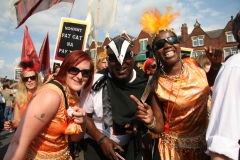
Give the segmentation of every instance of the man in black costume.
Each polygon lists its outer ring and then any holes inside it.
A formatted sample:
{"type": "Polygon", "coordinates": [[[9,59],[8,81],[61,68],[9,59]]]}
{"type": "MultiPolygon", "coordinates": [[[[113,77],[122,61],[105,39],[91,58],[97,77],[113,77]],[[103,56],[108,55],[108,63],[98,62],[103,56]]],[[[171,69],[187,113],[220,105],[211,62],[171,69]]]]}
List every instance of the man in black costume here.
{"type": "Polygon", "coordinates": [[[142,159],[142,144],[141,140],[142,136],[146,131],[146,128],[140,120],[136,119],[137,104],[130,98],[130,95],[134,95],[140,100],[148,80],[148,75],[144,74],[135,64],[135,55],[133,51],[133,45],[123,37],[119,37],[112,40],[107,47],[107,54],[108,68],[102,70],[94,75],[94,83],[90,93],[81,92],[81,103],[85,105],[83,107],[88,114],[87,129],[87,134],[85,135],[84,154],[85,160],[92,160],[121,159],[122,156],[125,159],[138,160],[142,159]]]}

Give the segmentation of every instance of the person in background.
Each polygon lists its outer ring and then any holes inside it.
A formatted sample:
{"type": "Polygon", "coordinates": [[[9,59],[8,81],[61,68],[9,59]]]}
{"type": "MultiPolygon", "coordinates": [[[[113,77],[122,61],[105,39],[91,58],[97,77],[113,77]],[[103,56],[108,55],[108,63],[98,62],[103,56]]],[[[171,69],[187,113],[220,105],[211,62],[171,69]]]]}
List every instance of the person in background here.
{"type": "Polygon", "coordinates": [[[206,73],[209,72],[209,71],[211,67],[211,63],[206,54],[202,54],[198,56],[197,55],[196,60],[200,66],[201,67],[203,68],[206,73]]]}
{"type": "Polygon", "coordinates": [[[86,127],[86,120],[87,120],[85,111],[79,107],[79,97],[76,92],[81,89],[90,90],[92,84],[93,78],[94,66],[91,57],[85,52],[79,50],[75,50],[68,54],[65,58],[62,64],[59,72],[55,78],[54,82],[45,84],[34,94],[23,115],[16,131],[12,139],[8,149],[3,160],[16,159],[54,159],[63,160],[67,159],[70,160],[72,159],[69,152],[68,140],[75,141],[79,141],[85,133],[86,127]]]}
{"type": "Polygon", "coordinates": [[[21,118],[27,106],[31,99],[33,94],[42,86],[42,83],[40,75],[37,71],[39,64],[28,59],[24,59],[20,62],[19,67],[23,69],[22,70],[17,86],[17,91],[14,106],[14,116],[13,120],[9,121],[6,121],[4,124],[4,129],[7,130],[14,128],[15,129],[17,128],[21,118]],[[28,65],[23,65],[26,64],[28,65]]]}
{"type": "Polygon", "coordinates": [[[60,66],[58,65],[57,64],[54,68],[52,74],[51,72],[46,74],[47,75],[44,75],[43,83],[45,84],[51,81],[51,80],[55,80],[54,79],[57,75],[60,70],[60,66]]]}
{"type": "Polygon", "coordinates": [[[4,97],[2,95],[2,91],[0,88],[0,133],[4,127],[4,115],[5,101],[4,97]]]}
{"type": "Polygon", "coordinates": [[[44,76],[43,83],[44,84],[45,84],[51,81],[52,80],[54,80],[54,78],[53,74],[47,74],[44,76]]]}
{"type": "Polygon", "coordinates": [[[155,58],[149,58],[144,62],[143,69],[144,73],[145,73],[151,76],[155,73],[157,66],[155,58]]]}
{"type": "Polygon", "coordinates": [[[123,37],[116,37],[107,46],[107,55],[108,67],[94,74],[94,84],[90,93],[86,94],[84,90],[81,93],[81,101],[84,102],[82,107],[85,109],[88,115],[87,128],[87,133],[84,140],[84,160],[104,160],[123,159],[119,157],[122,157],[129,160],[142,160],[142,144],[141,140],[142,136],[147,130],[147,129],[142,122],[136,119],[135,114],[137,110],[137,105],[132,100],[129,95],[133,94],[139,98],[143,95],[148,79],[148,75],[144,74],[142,70],[135,65],[135,61],[133,49],[133,44],[123,37]]]}
{"type": "Polygon", "coordinates": [[[107,55],[106,51],[105,51],[101,53],[97,56],[97,64],[96,62],[97,71],[101,71],[103,69],[108,67],[108,64],[106,59],[107,55]]]}
{"type": "MultiPolygon", "coordinates": [[[[6,106],[5,104],[4,115],[4,120],[7,121],[11,121],[13,118],[14,114],[14,110],[12,100],[12,98],[10,97],[14,96],[15,96],[15,95],[12,89],[10,89],[10,84],[7,82],[3,84],[3,87],[2,94],[5,100],[6,106]]],[[[10,132],[13,132],[13,129],[10,129],[10,132]]]]}
{"type": "MultiPolygon", "coordinates": [[[[202,69],[204,69],[205,72],[208,73],[211,67],[211,63],[206,54],[202,54],[198,56],[197,55],[196,59],[195,59],[202,69]]],[[[207,105],[208,109],[208,116],[210,116],[211,101],[212,97],[212,90],[213,86],[211,86],[210,89],[210,93],[208,99],[207,105]]]]}
{"type": "Polygon", "coordinates": [[[55,78],[60,70],[60,66],[58,65],[56,65],[53,70],[53,75],[55,78]]]}
{"type": "MultiPolygon", "coordinates": [[[[165,14],[161,14],[156,8],[148,8],[142,15],[140,23],[144,31],[152,35],[152,47],[157,63],[157,69],[151,80],[150,85],[152,89],[149,95],[147,103],[142,104],[136,97],[131,96],[138,105],[137,117],[148,121],[150,131],[159,135],[158,150],[159,148],[160,159],[165,160],[200,160],[207,159],[207,155],[205,153],[206,147],[205,134],[208,123],[207,110],[207,100],[210,90],[208,80],[205,71],[196,64],[195,60],[188,58],[181,59],[181,54],[180,41],[172,28],[168,27],[173,20],[179,16],[179,13],[172,14],[172,7],[167,7],[167,11],[165,14]]],[[[213,73],[210,78],[215,78],[218,71],[213,69],[219,67],[220,67],[222,56],[221,50],[206,46],[205,51],[209,58],[212,64],[209,73],[213,73]]],[[[209,80],[210,82],[214,81],[214,79],[209,80]]]]}
{"type": "MultiPolygon", "coordinates": [[[[207,144],[208,148],[207,153],[211,156],[212,160],[224,160],[233,159],[235,160],[240,159],[240,130],[239,126],[240,122],[240,102],[239,104],[240,90],[239,82],[240,78],[240,52],[238,49],[238,54],[232,56],[224,63],[219,72],[214,83],[210,121],[208,125],[206,137],[207,144]]],[[[235,17],[232,24],[232,33],[236,41],[240,44],[240,12],[238,12],[235,17]]]]}

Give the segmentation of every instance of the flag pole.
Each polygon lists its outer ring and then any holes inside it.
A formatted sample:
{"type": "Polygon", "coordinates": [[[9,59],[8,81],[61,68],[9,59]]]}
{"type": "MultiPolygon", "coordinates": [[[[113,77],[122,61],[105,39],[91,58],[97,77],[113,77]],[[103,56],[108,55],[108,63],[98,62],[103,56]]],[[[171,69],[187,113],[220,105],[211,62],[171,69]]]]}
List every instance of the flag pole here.
{"type": "Polygon", "coordinates": [[[95,45],[96,51],[94,60],[95,62],[94,61],[95,65],[94,66],[96,72],[97,58],[96,60],[97,55],[98,41],[98,25],[99,21],[100,7],[100,0],[98,0],[98,10],[97,17],[96,28],[96,32],[95,45]]]}
{"type": "Polygon", "coordinates": [[[70,11],[69,18],[70,18],[72,11],[75,0],[73,0],[72,6],[70,11]]]}

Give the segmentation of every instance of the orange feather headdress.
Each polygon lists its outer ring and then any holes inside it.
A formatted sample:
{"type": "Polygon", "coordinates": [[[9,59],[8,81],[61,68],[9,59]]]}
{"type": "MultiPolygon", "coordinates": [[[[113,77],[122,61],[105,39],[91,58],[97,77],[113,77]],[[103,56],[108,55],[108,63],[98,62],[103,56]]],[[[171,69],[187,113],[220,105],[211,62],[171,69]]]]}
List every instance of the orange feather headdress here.
{"type": "Polygon", "coordinates": [[[154,40],[154,39],[159,32],[160,31],[165,30],[169,30],[173,32],[174,32],[173,29],[169,28],[169,24],[175,19],[181,15],[179,14],[181,13],[177,12],[173,14],[172,12],[171,14],[172,8],[173,7],[167,7],[167,10],[165,14],[163,15],[159,12],[157,8],[147,8],[144,12],[141,17],[140,25],[142,26],[143,31],[144,31],[152,35],[152,40],[154,40]]]}

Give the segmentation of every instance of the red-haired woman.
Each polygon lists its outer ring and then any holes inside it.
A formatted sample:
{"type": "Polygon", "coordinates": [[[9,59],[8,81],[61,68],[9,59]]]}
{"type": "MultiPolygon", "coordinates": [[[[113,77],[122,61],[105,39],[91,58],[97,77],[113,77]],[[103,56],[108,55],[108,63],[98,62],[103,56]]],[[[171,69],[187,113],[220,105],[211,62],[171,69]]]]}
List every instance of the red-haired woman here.
{"type": "Polygon", "coordinates": [[[86,120],[87,120],[85,111],[79,107],[79,98],[76,92],[83,88],[89,90],[90,90],[92,84],[94,68],[91,57],[85,52],[77,50],[68,54],[62,63],[61,68],[54,82],[60,86],[50,83],[45,84],[34,96],[28,106],[21,120],[17,130],[10,144],[4,159],[57,159],[59,160],[72,159],[69,153],[68,139],[75,142],[80,140],[85,133],[86,125],[86,120]],[[65,99],[64,92],[67,97],[65,99]]]}

